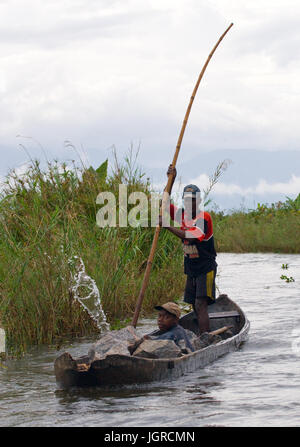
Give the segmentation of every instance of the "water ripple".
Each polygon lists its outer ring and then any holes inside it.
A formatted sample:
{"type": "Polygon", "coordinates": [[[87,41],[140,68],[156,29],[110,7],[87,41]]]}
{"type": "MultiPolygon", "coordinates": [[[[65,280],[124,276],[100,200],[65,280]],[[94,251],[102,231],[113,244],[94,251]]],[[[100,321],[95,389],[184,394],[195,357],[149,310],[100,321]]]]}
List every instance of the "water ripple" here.
{"type": "MultiPolygon", "coordinates": [[[[300,326],[299,303],[300,257],[296,255],[258,254],[218,254],[218,285],[220,293],[226,293],[242,307],[251,323],[249,340],[240,349],[225,356],[203,369],[186,375],[173,382],[165,382],[108,389],[92,389],[61,391],[56,386],[53,368],[54,359],[65,350],[77,356],[85,354],[94,340],[82,339],[75,342],[66,341],[59,351],[48,347],[35,349],[22,359],[6,362],[6,368],[0,368],[0,384],[1,426],[104,426],[108,427],[153,426],[210,426],[299,426],[300,388],[299,366],[300,360],[300,326]],[[289,264],[296,282],[287,284],[280,280],[282,263],[289,264]]],[[[145,320],[145,331],[155,323],[151,320],[145,320]]]]}

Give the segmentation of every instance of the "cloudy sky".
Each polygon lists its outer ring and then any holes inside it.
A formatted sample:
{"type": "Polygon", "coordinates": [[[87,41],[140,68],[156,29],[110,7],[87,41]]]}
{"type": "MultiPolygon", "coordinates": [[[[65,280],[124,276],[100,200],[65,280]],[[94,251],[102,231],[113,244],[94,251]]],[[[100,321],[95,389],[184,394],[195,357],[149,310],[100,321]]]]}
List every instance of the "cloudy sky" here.
{"type": "Polygon", "coordinates": [[[78,159],[78,155],[65,142],[71,142],[87,164],[97,166],[107,158],[112,159],[111,146],[115,146],[121,158],[131,145],[136,149],[140,144],[139,161],[154,183],[163,184],[166,169],[172,158],[187,105],[200,71],[211,49],[230,23],[235,23],[210,62],[193,105],[177,165],[181,183],[194,181],[203,187],[219,161],[228,158],[232,161],[214,191],[213,197],[219,205],[230,208],[246,200],[248,205],[263,201],[280,200],[286,196],[295,197],[300,189],[300,2],[296,0],[128,0],[0,0],[0,149],[1,157],[0,176],[4,176],[10,168],[20,168],[29,159],[24,147],[33,157],[65,160],[78,159]]]}

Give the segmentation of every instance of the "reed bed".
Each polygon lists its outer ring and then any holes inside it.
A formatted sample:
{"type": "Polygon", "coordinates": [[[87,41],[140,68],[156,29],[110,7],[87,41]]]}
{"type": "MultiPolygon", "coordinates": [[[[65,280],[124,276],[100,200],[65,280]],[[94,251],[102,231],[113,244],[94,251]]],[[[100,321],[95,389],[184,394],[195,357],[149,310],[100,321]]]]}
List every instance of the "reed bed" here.
{"type": "MultiPolygon", "coordinates": [[[[142,191],[149,195],[151,191],[148,181],[129,156],[121,164],[116,160],[112,173],[108,176],[106,160],[98,169],[70,166],[56,162],[50,163],[43,170],[38,161],[33,161],[24,175],[18,176],[12,171],[8,176],[1,194],[0,211],[0,324],[6,331],[10,352],[22,352],[33,344],[55,343],[67,335],[75,336],[88,335],[100,330],[78,302],[73,299],[70,290],[75,271],[75,263],[69,261],[79,256],[84,262],[87,273],[95,280],[100,293],[103,309],[110,323],[132,317],[154,233],[154,228],[129,227],[123,228],[99,228],[96,224],[96,214],[99,207],[96,203],[96,198],[100,191],[113,191],[117,197],[119,183],[126,183],[129,191],[142,191]]],[[[150,282],[143,308],[143,314],[149,313],[157,303],[177,298],[181,295],[183,281],[181,251],[180,243],[165,231],[160,238],[150,282]]]]}
{"type": "Polygon", "coordinates": [[[238,211],[234,211],[225,215],[224,213],[211,213],[214,221],[214,229],[217,251],[224,252],[233,252],[238,253],[253,252],[296,253],[300,253],[300,193],[295,200],[287,197],[285,202],[278,202],[270,205],[266,204],[258,204],[256,209],[247,211],[243,210],[238,211]]]}

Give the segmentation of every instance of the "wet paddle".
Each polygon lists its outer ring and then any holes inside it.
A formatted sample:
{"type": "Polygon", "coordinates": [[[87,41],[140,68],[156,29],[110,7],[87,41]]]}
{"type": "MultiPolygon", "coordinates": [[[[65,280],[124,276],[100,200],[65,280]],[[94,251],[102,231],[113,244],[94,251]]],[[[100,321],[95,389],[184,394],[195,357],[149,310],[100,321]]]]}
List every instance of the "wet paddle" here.
{"type": "MultiPolygon", "coordinates": [[[[176,148],[172,163],[172,167],[175,168],[180,150],[183,137],[189,116],[194,99],[200,83],[209,62],[218,46],[229,30],[234,25],[232,23],[221,36],[209,55],[201,71],[193,91],[183,122],[176,147],[176,148]]],[[[149,280],[152,265],[158,240],[160,230],[160,226],[157,225],[148,259],[140,292],[138,297],[134,314],[131,325],[136,327],[144,296],[149,280]]],[[[164,212],[170,195],[174,180],[173,175],[169,175],[168,178],[167,184],[164,191],[160,212],[160,216],[162,216],[164,212]]]]}

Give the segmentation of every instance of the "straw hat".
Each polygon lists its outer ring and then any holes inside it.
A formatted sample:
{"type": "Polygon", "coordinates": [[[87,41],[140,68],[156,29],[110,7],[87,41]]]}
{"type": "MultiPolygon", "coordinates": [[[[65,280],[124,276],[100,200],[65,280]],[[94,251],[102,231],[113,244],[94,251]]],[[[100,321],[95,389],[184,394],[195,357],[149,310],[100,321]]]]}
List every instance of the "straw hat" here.
{"type": "Polygon", "coordinates": [[[158,310],[165,310],[178,318],[180,318],[181,312],[181,310],[179,306],[173,302],[168,302],[164,304],[159,306],[155,306],[155,309],[158,310]]]}

